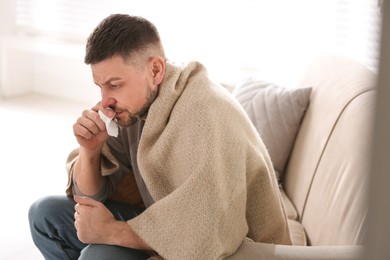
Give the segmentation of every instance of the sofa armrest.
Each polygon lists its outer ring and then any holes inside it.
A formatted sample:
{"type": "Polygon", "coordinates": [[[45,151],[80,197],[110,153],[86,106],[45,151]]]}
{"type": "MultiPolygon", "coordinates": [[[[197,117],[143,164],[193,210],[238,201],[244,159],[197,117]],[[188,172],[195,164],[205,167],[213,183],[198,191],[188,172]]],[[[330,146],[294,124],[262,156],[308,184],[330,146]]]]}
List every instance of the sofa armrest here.
{"type": "Polygon", "coordinates": [[[250,242],[244,242],[235,254],[225,259],[228,260],[240,260],[244,259],[269,260],[321,260],[354,260],[359,258],[363,250],[363,246],[356,246],[352,245],[342,246],[291,246],[270,244],[250,242]]]}

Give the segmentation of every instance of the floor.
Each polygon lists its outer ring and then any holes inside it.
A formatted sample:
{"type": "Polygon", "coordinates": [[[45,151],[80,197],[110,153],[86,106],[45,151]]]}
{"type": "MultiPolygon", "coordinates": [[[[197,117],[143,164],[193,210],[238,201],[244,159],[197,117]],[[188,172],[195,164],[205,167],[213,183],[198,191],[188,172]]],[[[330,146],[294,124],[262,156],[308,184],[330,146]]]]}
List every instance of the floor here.
{"type": "Polygon", "coordinates": [[[67,178],[65,168],[65,160],[70,150],[77,146],[72,129],[72,125],[81,113],[88,105],[33,94],[10,99],[0,100],[0,155],[2,184],[0,190],[0,194],[3,201],[0,217],[0,260],[37,260],[43,258],[33,244],[30,234],[27,215],[29,206],[40,197],[53,194],[64,194],[67,178]]]}

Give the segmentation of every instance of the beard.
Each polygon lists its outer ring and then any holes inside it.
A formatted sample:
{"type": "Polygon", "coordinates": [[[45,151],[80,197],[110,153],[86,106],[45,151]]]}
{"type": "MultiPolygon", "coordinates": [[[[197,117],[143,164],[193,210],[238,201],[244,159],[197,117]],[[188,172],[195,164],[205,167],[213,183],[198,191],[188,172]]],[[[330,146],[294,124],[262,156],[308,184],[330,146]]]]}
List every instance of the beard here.
{"type": "Polygon", "coordinates": [[[138,121],[146,116],[151,105],[153,103],[157,96],[158,92],[158,90],[153,90],[148,86],[146,90],[147,90],[146,97],[146,103],[137,112],[133,113],[128,110],[125,110],[122,112],[126,114],[126,118],[122,120],[115,119],[119,126],[126,127],[127,127],[132,125],[138,121]]]}

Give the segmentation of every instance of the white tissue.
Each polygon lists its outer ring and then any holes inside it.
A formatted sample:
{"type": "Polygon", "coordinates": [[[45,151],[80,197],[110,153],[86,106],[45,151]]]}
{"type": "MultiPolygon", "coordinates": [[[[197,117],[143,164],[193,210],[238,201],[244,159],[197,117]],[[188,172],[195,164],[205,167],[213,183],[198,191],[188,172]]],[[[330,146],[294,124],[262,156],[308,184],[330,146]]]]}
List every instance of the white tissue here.
{"type": "Polygon", "coordinates": [[[118,135],[118,127],[115,121],[113,121],[113,118],[110,118],[104,114],[100,109],[98,112],[98,113],[101,119],[105,123],[108,134],[109,135],[115,137],[119,136],[118,135]]]}

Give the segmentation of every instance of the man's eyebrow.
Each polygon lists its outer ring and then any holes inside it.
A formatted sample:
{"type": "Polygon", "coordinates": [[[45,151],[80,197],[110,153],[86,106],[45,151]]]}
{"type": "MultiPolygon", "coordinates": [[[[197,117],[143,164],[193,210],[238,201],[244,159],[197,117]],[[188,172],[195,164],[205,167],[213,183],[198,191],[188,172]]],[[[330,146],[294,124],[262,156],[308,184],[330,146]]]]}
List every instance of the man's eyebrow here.
{"type": "MultiPolygon", "coordinates": [[[[103,85],[107,85],[108,84],[112,81],[117,80],[121,80],[121,78],[119,77],[113,77],[109,78],[105,83],[104,81],[103,85]]],[[[100,86],[95,80],[94,83],[98,86],[100,86]]]]}

